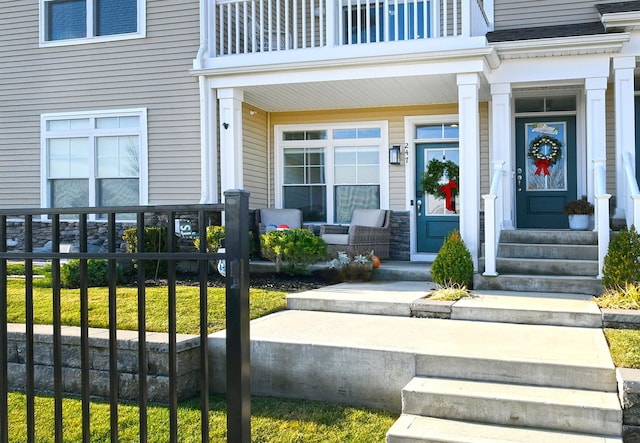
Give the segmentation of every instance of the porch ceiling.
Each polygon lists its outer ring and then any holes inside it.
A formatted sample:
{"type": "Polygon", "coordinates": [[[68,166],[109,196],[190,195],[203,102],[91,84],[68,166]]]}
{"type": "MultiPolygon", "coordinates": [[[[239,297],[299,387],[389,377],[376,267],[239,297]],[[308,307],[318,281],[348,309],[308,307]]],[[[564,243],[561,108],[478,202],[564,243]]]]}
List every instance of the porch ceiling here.
{"type": "Polygon", "coordinates": [[[308,110],[377,107],[453,103],[458,102],[458,91],[455,75],[408,76],[385,78],[281,84],[243,87],[245,103],[269,112],[303,111],[308,110]]]}

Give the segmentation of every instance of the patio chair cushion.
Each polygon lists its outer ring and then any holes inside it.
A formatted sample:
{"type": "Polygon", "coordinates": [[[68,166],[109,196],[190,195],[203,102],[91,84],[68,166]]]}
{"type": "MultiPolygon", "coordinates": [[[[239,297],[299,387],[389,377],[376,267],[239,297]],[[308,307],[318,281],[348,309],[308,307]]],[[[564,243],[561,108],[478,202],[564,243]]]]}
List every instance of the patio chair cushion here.
{"type": "Polygon", "coordinates": [[[340,245],[348,245],[349,238],[349,234],[323,234],[322,239],[329,244],[340,245]]]}
{"type": "Polygon", "coordinates": [[[350,225],[351,226],[382,227],[385,219],[385,210],[379,209],[354,209],[350,225]]]}
{"type": "Polygon", "coordinates": [[[292,229],[302,227],[302,217],[300,209],[286,209],[264,208],[260,210],[260,223],[265,226],[274,225],[277,227],[281,225],[285,225],[292,229]]]}

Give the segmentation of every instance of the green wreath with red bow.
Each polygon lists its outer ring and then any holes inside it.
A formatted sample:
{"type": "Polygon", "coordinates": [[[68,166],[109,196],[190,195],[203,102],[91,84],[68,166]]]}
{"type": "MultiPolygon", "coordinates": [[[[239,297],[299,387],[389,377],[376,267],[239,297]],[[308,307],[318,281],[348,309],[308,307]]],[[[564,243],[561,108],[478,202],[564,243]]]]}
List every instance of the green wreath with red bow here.
{"type": "Polygon", "coordinates": [[[451,160],[440,160],[435,158],[430,160],[424,173],[421,180],[423,191],[434,196],[439,199],[445,199],[445,204],[448,211],[455,211],[455,204],[453,199],[458,195],[459,171],[459,166],[451,160]],[[447,182],[443,184],[440,180],[446,176],[447,182]]]}
{"type": "Polygon", "coordinates": [[[546,134],[536,137],[530,144],[528,154],[529,158],[533,159],[536,169],[535,174],[538,175],[542,174],[546,176],[550,175],[549,168],[557,163],[562,154],[562,143],[557,139],[546,134]],[[548,146],[549,150],[548,155],[542,152],[542,146],[548,146]]]}

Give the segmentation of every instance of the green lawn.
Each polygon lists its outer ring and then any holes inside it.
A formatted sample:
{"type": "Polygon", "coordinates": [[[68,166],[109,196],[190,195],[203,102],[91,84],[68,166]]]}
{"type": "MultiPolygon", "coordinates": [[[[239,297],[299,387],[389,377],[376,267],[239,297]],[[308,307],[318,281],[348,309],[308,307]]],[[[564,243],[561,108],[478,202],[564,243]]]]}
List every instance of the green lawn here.
{"type": "MultiPolygon", "coordinates": [[[[321,443],[365,443],[384,440],[387,431],[396,419],[397,415],[373,410],[319,402],[299,401],[257,397],[252,399],[252,441],[280,443],[298,442],[321,443]]],[[[177,302],[177,329],[179,333],[197,334],[199,318],[199,287],[178,286],[176,290],[177,302]]],[[[146,291],[147,331],[167,331],[167,287],[148,287],[146,291]]],[[[200,438],[200,413],[197,399],[180,403],[178,414],[179,440],[183,442],[198,442],[200,438]]],[[[286,296],[284,292],[255,289],[250,290],[250,315],[252,319],[286,308],[286,296]]],[[[133,330],[137,329],[137,288],[119,287],[117,291],[117,328],[133,330]]],[[[25,395],[18,393],[9,393],[9,442],[26,442],[25,395]]],[[[53,441],[53,398],[39,395],[36,400],[36,441],[53,441]]],[[[64,441],[76,442],[81,440],[81,402],[76,398],[66,398],[63,403],[64,441]]],[[[106,402],[91,401],[91,442],[108,442],[110,437],[109,406],[106,402]]],[[[91,327],[103,328],[108,326],[108,290],[104,288],[89,288],[89,319],[91,327]]],[[[138,442],[139,412],[136,405],[124,403],[118,407],[120,442],[138,442]]],[[[165,406],[151,406],[148,410],[148,424],[149,442],[168,442],[169,426],[169,412],[165,406]]],[[[226,442],[226,409],[224,396],[212,396],[209,417],[211,442],[226,442]]],[[[24,280],[12,279],[8,281],[8,322],[21,323],[25,321],[24,280]]],[[[208,333],[223,329],[225,322],[225,288],[208,288],[209,320],[208,333]]],[[[52,292],[45,280],[34,287],[34,317],[36,323],[48,324],[52,322],[52,292]]],[[[65,325],[78,326],[80,322],[79,309],[79,290],[64,289],[61,293],[62,320],[65,325]]]]}
{"type": "MultiPolygon", "coordinates": [[[[194,286],[178,286],[176,290],[177,306],[177,333],[199,334],[199,288],[194,286]]],[[[157,332],[168,331],[168,293],[166,287],[147,287],[146,292],[147,330],[157,332]]],[[[117,292],[117,324],[119,329],[130,330],[137,330],[137,287],[118,287],[117,292]]],[[[285,308],[286,304],[286,293],[252,288],[250,292],[250,318],[254,319],[285,308]]],[[[89,288],[89,322],[91,327],[102,328],[108,327],[108,288],[89,288]]],[[[8,322],[13,323],[25,323],[25,313],[24,280],[10,279],[8,283],[8,322]]],[[[209,333],[224,329],[225,325],[225,288],[208,288],[209,333]]],[[[61,317],[63,325],[80,326],[80,290],[64,289],[61,292],[61,317]]],[[[52,290],[47,287],[34,287],[34,321],[38,324],[52,324],[52,290]]]]}
{"type": "MultiPolygon", "coordinates": [[[[254,397],[252,401],[252,442],[294,443],[358,443],[383,442],[387,431],[396,419],[397,415],[379,411],[320,402],[254,397]]],[[[198,399],[180,403],[178,413],[178,434],[180,442],[200,442],[200,415],[198,399]]],[[[26,442],[25,395],[12,392],[9,397],[9,442],[26,442]]],[[[53,413],[53,398],[40,396],[36,398],[36,442],[52,442],[54,437],[53,413]]],[[[63,401],[63,422],[64,442],[81,442],[81,401],[71,397],[63,401]]],[[[109,403],[93,401],[90,408],[91,418],[90,424],[91,442],[110,442],[109,403]]],[[[149,442],[168,442],[169,428],[169,413],[167,407],[151,406],[147,409],[149,442]]],[[[134,404],[120,404],[118,410],[120,442],[138,442],[139,410],[134,404]]],[[[226,421],[225,400],[223,396],[211,396],[209,417],[211,442],[226,442],[226,421]]]]}

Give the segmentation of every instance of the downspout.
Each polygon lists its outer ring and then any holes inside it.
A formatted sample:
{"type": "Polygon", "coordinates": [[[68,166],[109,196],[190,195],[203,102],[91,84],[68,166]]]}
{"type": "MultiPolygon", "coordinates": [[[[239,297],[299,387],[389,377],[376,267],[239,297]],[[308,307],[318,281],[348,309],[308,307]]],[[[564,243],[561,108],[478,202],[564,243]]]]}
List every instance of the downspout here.
{"type": "MultiPolygon", "coordinates": [[[[209,143],[211,134],[209,120],[209,94],[206,77],[203,75],[198,75],[199,87],[199,94],[201,145],[201,195],[199,203],[203,204],[212,202],[211,187],[212,174],[208,173],[212,164],[212,159],[210,155],[209,143]]],[[[193,69],[198,70],[204,68],[206,55],[208,51],[208,41],[207,37],[208,33],[207,25],[208,11],[208,0],[200,0],[200,13],[199,22],[200,44],[196,57],[193,63],[193,69]]]]}

